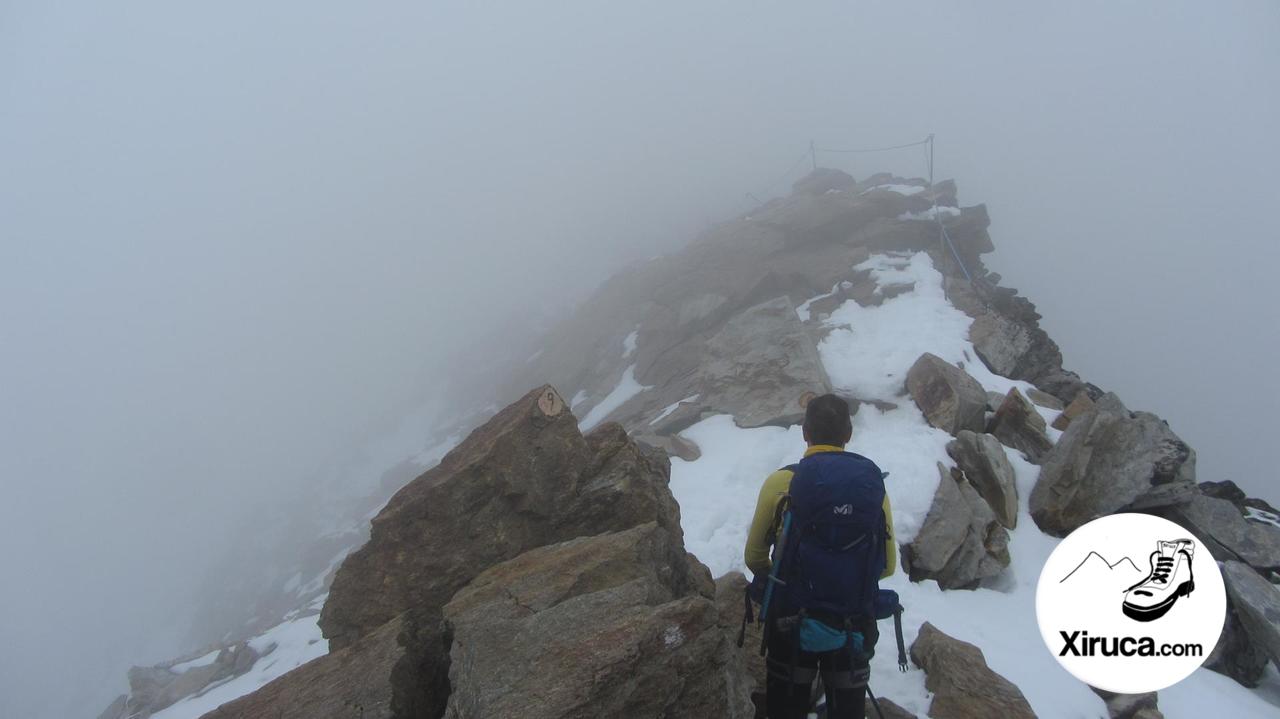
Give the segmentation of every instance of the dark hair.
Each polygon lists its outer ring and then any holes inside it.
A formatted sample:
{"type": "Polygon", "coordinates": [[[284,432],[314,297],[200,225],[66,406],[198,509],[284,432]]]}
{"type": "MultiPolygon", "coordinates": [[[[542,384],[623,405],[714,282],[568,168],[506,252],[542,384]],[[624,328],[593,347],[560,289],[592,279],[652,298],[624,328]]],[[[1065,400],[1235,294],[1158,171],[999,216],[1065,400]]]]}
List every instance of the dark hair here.
{"type": "Polygon", "coordinates": [[[849,441],[852,432],[851,419],[848,402],[833,394],[826,394],[811,399],[806,406],[803,427],[809,442],[815,444],[844,445],[849,441]]]}

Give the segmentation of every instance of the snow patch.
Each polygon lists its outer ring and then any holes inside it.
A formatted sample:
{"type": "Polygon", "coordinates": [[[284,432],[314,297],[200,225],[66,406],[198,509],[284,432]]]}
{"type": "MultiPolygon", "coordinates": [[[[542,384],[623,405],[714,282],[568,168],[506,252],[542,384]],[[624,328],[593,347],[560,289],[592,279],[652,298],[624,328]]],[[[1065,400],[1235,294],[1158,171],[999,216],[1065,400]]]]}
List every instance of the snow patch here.
{"type": "Polygon", "coordinates": [[[631,364],[624,372],[617,386],[603,399],[595,406],[579,424],[581,431],[587,431],[603,420],[606,416],[630,399],[650,387],[640,384],[634,377],[635,364],[631,364]]]}
{"type": "Polygon", "coordinates": [[[809,321],[811,317],[810,308],[811,304],[817,301],[833,295],[842,288],[846,288],[852,284],[846,281],[844,282],[838,282],[833,285],[831,291],[813,297],[796,307],[796,313],[800,320],[805,322],[809,321]]]}
{"type": "Polygon", "coordinates": [[[744,429],[736,426],[731,416],[722,414],[709,417],[685,429],[679,434],[697,444],[703,454],[695,461],[691,462],[672,456],[670,487],[681,508],[681,523],[684,531],[686,548],[710,568],[714,577],[732,571],[746,571],[743,556],[747,534],[762,482],[771,472],[797,460],[806,448],[800,427],[763,427],[744,429]]]}
{"type": "Polygon", "coordinates": [[[1033,385],[994,374],[982,363],[968,338],[971,319],[948,302],[943,289],[943,278],[926,252],[905,255],[888,253],[874,256],[855,266],[854,270],[869,270],[879,285],[915,285],[913,290],[886,300],[879,306],[864,307],[852,300],[845,301],[823,323],[832,329],[819,344],[820,357],[836,390],[861,399],[874,399],[899,403],[905,395],[906,372],[923,353],[930,352],[947,361],[961,366],[986,389],[1004,394],[1016,386],[1025,394],[1033,385]]]}
{"type": "Polygon", "coordinates": [[[319,615],[313,614],[284,622],[249,641],[249,645],[262,655],[247,673],[214,686],[201,694],[187,698],[153,715],[151,719],[196,719],[225,703],[250,693],[291,670],[328,653],[328,643],[323,637],[317,623],[319,615]]]}
{"type": "Polygon", "coordinates": [[[221,649],[215,649],[202,656],[192,660],[171,666],[170,671],[181,674],[193,669],[210,665],[214,663],[220,653],[221,649]]]}
{"type": "Polygon", "coordinates": [[[630,357],[634,352],[637,345],[638,329],[634,330],[624,338],[624,351],[623,358],[625,359],[630,357]]]}
{"type": "Polygon", "coordinates": [[[934,221],[940,217],[944,218],[949,217],[957,217],[961,215],[961,209],[947,206],[937,206],[921,212],[909,212],[899,215],[898,219],[902,221],[934,221]]]}
{"type": "Polygon", "coordinates": [[[883,184],[868,188],[859,194],[865,195],[875,191],[887,191],[892,192],[906,196],[914,195],[923,192],[926,188],[922,186],[899,184],[883,184]]]}
{"type": "Polygon", "coordinates": [[[1245,515],[1246,519],[1275,526],[1280,528],[1280,516],[1254,507],[1245,507],[1245,515]]]}
{"type": "Polygon", "coordinates": [[[698,392],[690,396],[673,403],[664,408],[656,417],[649,422],[649,426],[655,424],[669,415],[677,409],[682,404],[688,402],[696,401],[700,395],[698,392]]]}

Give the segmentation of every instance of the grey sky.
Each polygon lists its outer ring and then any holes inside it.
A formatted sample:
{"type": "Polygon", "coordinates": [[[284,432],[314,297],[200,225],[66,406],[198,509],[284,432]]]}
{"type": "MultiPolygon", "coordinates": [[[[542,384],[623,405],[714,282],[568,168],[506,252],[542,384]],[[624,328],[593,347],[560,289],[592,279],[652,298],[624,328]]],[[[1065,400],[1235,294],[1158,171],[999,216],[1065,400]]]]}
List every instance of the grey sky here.
{"type": "MultiPolygon", "coordinates": [[[[1280,394],[1275,372],[1277,228],[1280,103],[1280,6],[1270,2],[861,4],[640,3],[603,10],[598,3],[449,8],[431,2],[0,3],[0,577],[0,715],[32,717],[92,716],[129,665],[172,654],[192,588],[249,509],[288,496],[338,449],[421,399],[455,347],[494,323],[531,317],[534,305],[578,298],[621,263],[679,246],[704,225],[741,209],[744,192],[763,193],[814,139],[834,147],[894,144],[937,133],[939,175],[958,178],[962,203],[988,202],[998,252],[989,263],[1039,305],[1070,366],[1140,409],[1156,410],[1199,451],[1201,479],[1233,478],[1251,491],[1279,501],[1266,439],[1280,394]]],[[[920,156],[903,153],[841,165],[858,177],[883,168],[920,176],[920,156]]]]}

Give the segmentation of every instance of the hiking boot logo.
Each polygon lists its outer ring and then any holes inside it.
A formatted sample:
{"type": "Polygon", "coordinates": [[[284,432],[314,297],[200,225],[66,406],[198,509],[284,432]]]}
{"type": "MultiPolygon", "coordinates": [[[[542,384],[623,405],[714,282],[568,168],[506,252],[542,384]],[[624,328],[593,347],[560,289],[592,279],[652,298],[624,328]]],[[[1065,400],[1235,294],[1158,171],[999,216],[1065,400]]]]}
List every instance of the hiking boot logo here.
{"type": "Polygon", "coordinates": [[[1151,622],[1167,614],[1180,597],[1191,595],[1195,587],[1192,563],[1196,543],[1189,539],[1158,540],[1157,548],[1149,557],[1150,571],[1144,579],[1126,589],[1121,609],[1125,615],[1139,622],[1151,622]]]}

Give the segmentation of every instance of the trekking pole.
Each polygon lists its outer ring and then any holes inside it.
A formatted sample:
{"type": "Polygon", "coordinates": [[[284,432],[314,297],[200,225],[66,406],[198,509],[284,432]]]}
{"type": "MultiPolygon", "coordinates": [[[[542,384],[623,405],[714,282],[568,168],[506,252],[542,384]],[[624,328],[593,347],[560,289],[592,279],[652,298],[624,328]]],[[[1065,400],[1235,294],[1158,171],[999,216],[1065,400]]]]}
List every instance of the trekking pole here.
{"type": "Polygon", "coordinates": [[[776,547],[776,555],[778,560],[773,563],[769,575],[759,617],[763,625],[760,652],[762,656],[766,654],[770,628],[769,611],[775,584],[786,584],[778,578],[779,568],[784,557],[784,546],[791,522],[791,512],[785,512],[782,528],[776,547]]]}
{"type": "Polygon", "coordinates": [[[907,662],[907,656],[903,634],[901,618],[903,609],[900,603],[894,610],[894,620],[895,636],[898,654],[897,658],[899,671],[904,673],[908,671],[909,666],[907,662]]]}
{"type": "Polygon", "coordinates": [[[868,683],[867,688],[867,694],[879,718],[880,719],[884,719],[884,715],[877,700],[868,683]]]}

